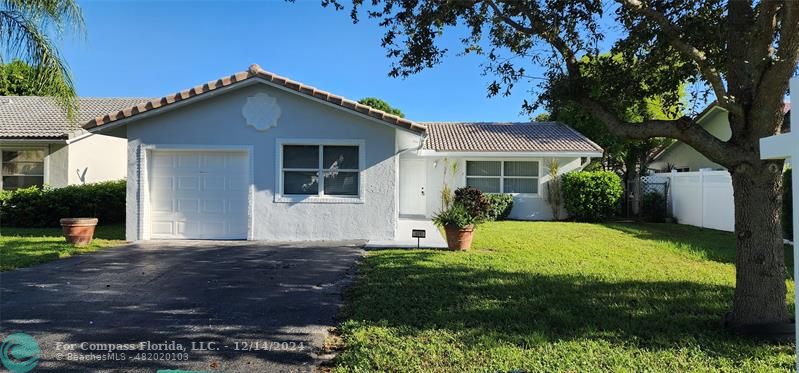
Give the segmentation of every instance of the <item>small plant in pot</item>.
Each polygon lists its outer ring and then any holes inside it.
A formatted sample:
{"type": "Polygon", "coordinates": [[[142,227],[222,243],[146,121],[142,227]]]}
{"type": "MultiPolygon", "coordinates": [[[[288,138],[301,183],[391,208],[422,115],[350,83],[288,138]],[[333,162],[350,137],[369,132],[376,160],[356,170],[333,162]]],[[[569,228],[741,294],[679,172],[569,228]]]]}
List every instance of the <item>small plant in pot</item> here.
{"type": "Polygon", "coordinates": [[[455,190],[455,197],[452,205],[436,214],[433,219],[434,223],[444,228],[449,249],[454,250],[468,250],[471,246],[475,227],[486,219],[490,207],[490,203],[484,195],[478,189],[466,187],[455,190]]]}

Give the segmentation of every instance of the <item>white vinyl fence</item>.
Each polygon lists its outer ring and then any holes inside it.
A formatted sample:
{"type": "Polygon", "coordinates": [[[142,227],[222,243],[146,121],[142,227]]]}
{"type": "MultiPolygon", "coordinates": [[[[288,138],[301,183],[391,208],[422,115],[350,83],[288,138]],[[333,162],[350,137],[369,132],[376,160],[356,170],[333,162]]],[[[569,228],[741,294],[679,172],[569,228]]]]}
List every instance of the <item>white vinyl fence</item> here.
{"type": "Polygon", "coordinates": [[[698,171],[700,172],[666,173],[658,173],[653,176],[669,179],[670,189],[668,196],[671,215],[679,223],[727,231],[734,231],[734,207],[732,183],[730,174],[726,171],[698,171]]]}

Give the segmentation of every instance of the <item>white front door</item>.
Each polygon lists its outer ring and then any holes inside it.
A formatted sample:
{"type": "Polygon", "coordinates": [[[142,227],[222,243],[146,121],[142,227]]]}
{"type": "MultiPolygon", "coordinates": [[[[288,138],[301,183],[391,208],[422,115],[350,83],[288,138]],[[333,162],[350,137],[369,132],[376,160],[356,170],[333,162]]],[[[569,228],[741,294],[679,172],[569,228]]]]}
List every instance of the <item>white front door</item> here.
{"type": "Polygon", "coordinates": [[[426,211],[426,198],[425,194],[426,178],[426,160],[405,159],[400,161],[399,186],[399,196],[400,204],[399,211],[401,215],[425,215],[426,211]]]}
{"type": "Polygon", "coordinates": [[[150,237],[154,239],[246,239],[248,231],[249,160],[246,152],[222,151],[176,151],[154,150],[148,158],[149,170],[149,215],[150,237]]]}

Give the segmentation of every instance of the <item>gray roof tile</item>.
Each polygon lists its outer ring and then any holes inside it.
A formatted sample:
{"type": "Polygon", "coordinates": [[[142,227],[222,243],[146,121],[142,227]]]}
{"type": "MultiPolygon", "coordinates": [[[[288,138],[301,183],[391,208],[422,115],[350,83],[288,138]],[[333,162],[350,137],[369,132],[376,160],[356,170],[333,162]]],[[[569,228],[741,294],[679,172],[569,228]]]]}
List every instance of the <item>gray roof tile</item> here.
{"type": "Polygon", "coordinates": [[[65,138],[67,133],[80,129],[80,125],[100,116],[130,107],[149,100],[152,98],[79,98],[78,105],[77,119],[75,123],[70,123],[66,118],[65,112],[60,108],[52,98],[35,96],[5,96],[0,98],[0,138],[27,138],[32,139],[65,138]]]}
{"type": "Polygon", "coordinates": [[[423,148],[438,151],[461,152],[603,152],[599,146],[572,128],[557,122],[500,123],[486,122],[422,122],[427,128],[428,138],[423,148]]]}

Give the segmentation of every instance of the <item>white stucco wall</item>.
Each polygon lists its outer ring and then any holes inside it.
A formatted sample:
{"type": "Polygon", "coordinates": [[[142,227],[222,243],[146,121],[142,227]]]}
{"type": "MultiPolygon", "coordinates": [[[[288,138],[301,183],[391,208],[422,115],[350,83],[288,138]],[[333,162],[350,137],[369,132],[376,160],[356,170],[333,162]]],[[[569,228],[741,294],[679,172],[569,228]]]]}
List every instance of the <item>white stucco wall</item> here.
{"type": "MultiPolygon", "coordinates": [[[[430,157],[425,158],[427,162],[426,189],[426,201],[427,207],[426,216],[431,217],[441,210],[441,193],[444,183],[444,170],[446,162],[457,162],[457,173],[452,174],[451,169],[447,173],[447,182],[452,190],[465,186],[466,182],[465,172],[467,159],[472,160],[480,160],[480,158],[455,158],[451,157],[445,158],[430,157]]],[[[502,158],[491,157],[490,160],[524,160],[537,161],[541,163],[539,182],[539,193],[535,196],[526,196],[518,195],[514,196],[514,205],[509,218],[521,220],[553,220],[551,209],[546,199],[547,187],[551,177],[547,176],[549,163],[552,158],[526,158],[522,157],[502,158]]],[[[557,158],[560,174],[568,173],[579,168],[581,164],[580,158],[574,157],[557,158]]],[[[561,214],[561,219],[566,216],[565,209],[561,214]]]]}
{"type": "Polygon", "coordinates": [[[230,91],[157,115],[127,123],[128,151],[128,171],[127,238],[131,240],[142,239],[138,234],[138,210],[139,196],[139,170],[137,162],[141,145],[155,144],[251,146],[253,150],[252,239],[261,240],[393,239],[397,220],[396,179],[397,163],[395,158],[396,144],[395,128],[356,115],[264,84],[257,84],[230,91]],[[275,201],[276,176],[276,144],[278,139],[335,139],[364,141],[365,161],[362,166],[361,181],[364,190],[363,201],[359,203],[292,203],[275,201]],[[248,98],[260,92],[266,93],[277,99],[281,112],[277,127],[261,131],[247,125],[241,109],[248,98]]]}
{"type": "Polygon", "coordinates": [[[127,177],[127,139],[97,134],[93,134],[79,139],[69,144],[68,149],[69,153],[68,164],[65,171],[69,184],[82,184],[123,179],[127,177]]]}

